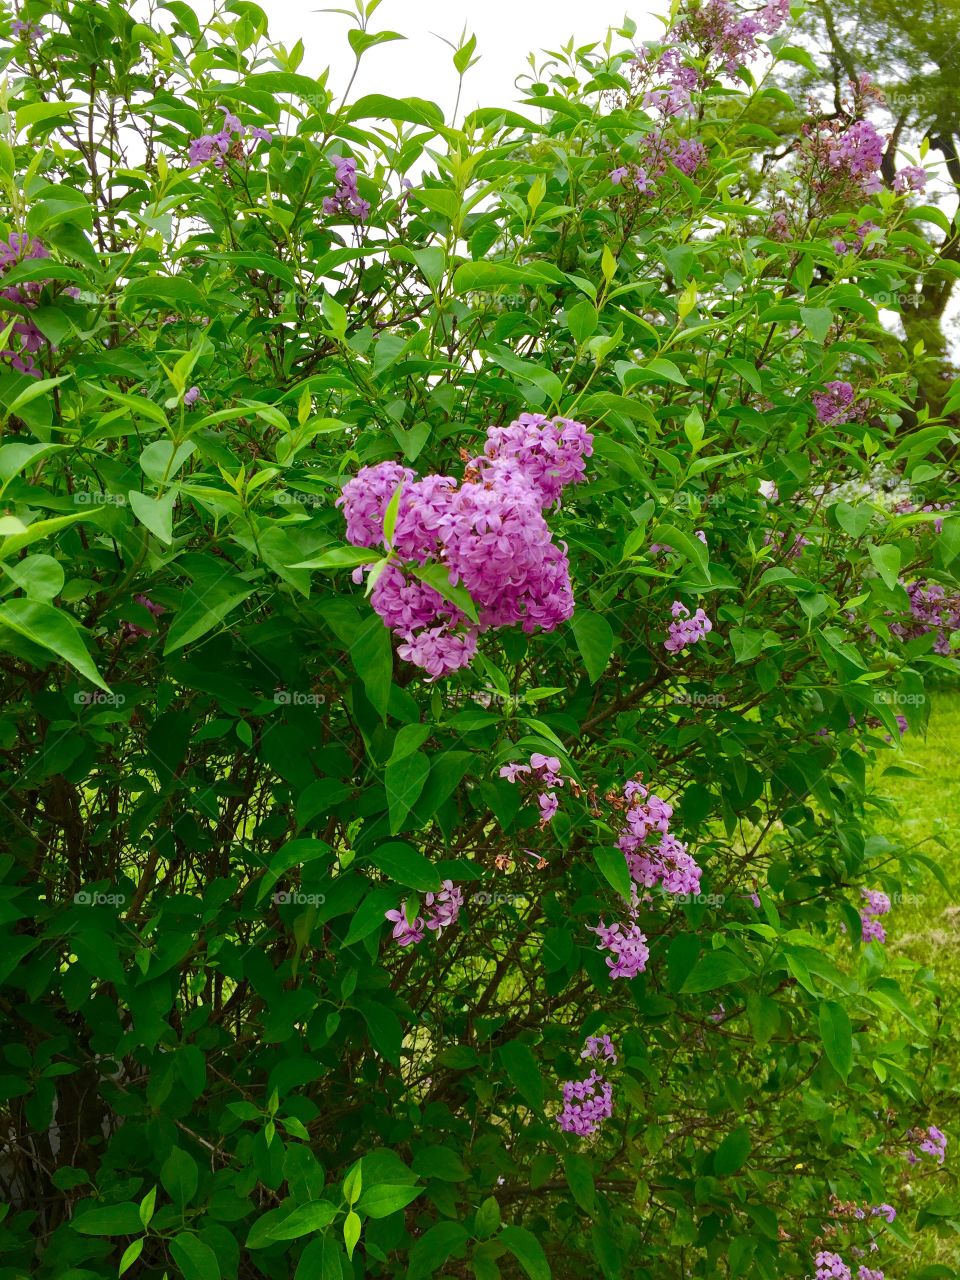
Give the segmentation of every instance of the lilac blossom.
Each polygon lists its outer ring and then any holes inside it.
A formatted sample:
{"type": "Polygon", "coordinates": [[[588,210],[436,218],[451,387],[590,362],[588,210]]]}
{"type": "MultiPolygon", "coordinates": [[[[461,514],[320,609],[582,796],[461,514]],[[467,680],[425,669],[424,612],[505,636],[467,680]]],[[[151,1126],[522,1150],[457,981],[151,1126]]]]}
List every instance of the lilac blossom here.
{"type": "Polygon", "coordinates": [[[827,382],[825,392],[814,393],[812,400],[818,420],[824,424],[839,424],[849,421],[854,415],[854,389],[850,383],[842,381],[827,382]]]}
{"type": "Polygon", "coordinates": [[[360,196],[356,177],[357,161],[347,156],[332,155],[330,159],[334,166],[337,185],[335,194],[323,198],[323,212],[328,215],[344,214],[362,223],[368,220],[371,204],[360,196]]]}
{"type": "Polygon", "coordinates": [[[418,916],[411,922],[407,920],[404,910],[404,905],[402,902],[400,908],[385,912],[385,918],[394,924],[392,936],[399,946],[404,947],[417,944],[423,940],[425,923],[422,917],[418,916]]]}
{"type": "Polygon", "coordinates": [[[851,1280],[851,1270],[843,1261],[839,1254],[833,1252],[821,1251],[815,1256],[816,1274],[816,1280],[851,1280]]]}
{"type": "Polygon", "coordinates": [[[631,979],[645,970],[649,954],[646,938],[635,921],[628,924],[617,922],[607,926],[601,918],[596,926],[587,926],[588,930],[597,934],[600,940],[597,950],[609,950],[612,954],[605,959],[612,979],[623,978],[631,979]]]}
{"type": "Polygon", "coordinates": [[[595,1069],[586,1079],[579,1081],[567,1081],[562,1085],[563,1108],[557,1119],[562,1130],[580,1136],[590,1136],[598,1131],[603,1121],[612,1114],[612,1087],[595,1069]]]}
{"type": "Polygon", "coordinates": [[[904,194],[908,192],[924,192],[928,177],[925,169],[919,166],[910,165],[902,168],[896,172],[893,182],[893,189],[898,194],[904,194]]]}
{"type": "Polygon", "coordinates": [[[702,640],[712,629],[712,623],[702,608],[698,608],[693,615],[680,601],[674,601],[671,610],[674,621],[669,625],[667,638],[664,642],[664,647],[668,652],[677,653],[702,640]]]}
{"type": "Polygon", "coordinates": [[[618,1060],[614,1044],[608,1034],[600,1036],[592,1036],[587,1038],[584,1048],[581,1053],[581,1059],[605,1060],[615,1065],[618,1060]]]}
{"type": "MultiPolygon", "coordinates": [[[[11,337],[17,338],[17,347],[0,351],[0,359],[8,360],[11,366],[19,372],[34,377],[41,377],[33,358],[47,344],[47,340],[30,317],[18,312],[12,316],[11,337]]],[[[48,259],[50,253],[42,242],[26,234],[12,233],[6,241],[0,241],[0,280],[13,267],[25,261],[48,259]]],[[[0,299],[28,310],[36,306],[45,280],[26,281],[0,289],[0,299]]],[[[0,314],[6,311],[0,300],[0,314]]]]}
{"type": "Polygon", "coordinates": [[[199,386],[192,386],[183,394],[183,403],[188,407],[192,407],[200,397],[201,393],[199,386]]]}

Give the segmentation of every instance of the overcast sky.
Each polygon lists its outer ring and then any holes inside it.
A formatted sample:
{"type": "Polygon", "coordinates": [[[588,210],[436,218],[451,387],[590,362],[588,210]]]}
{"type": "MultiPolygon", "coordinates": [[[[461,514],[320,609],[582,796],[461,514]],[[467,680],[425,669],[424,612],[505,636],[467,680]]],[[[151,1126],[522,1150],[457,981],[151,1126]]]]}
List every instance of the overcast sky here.
{"type": "MultiPolygon", "coordinates": [[[[501,105],[518,97],[513,81],[527,69],[527,54],[544,48],[556,49],[573,35],[578,45],[604,40],[608,27],[622,26],[626,0],[470,0],[384,0],[370,22],[370,30],[395,30],[408,37],[406,41],[384,44],[366,52],[350,98],[371,92],[430,98],[450,113],[456,96],[457,75],[452,62],[452,52],[437,36],[457,44],[465,25],[468,35],[476,33],[479,62],[468,72],[461,101],[461,113],[478,105],[501,105]]],[[[296,0],[257,0],[269,16],[271,37],[290,48],[298,38],[304,41],[305,55],[300,71],[317,75],[327,64],[332,67],[331,88],[340,97],[352,71],[352,56],[346,38],[348,28],[358,25],[345,16],[296,0]]],[[[628,11],[638,27],[636,40],[655,37],[664,29],[652,14],[669,7],[665,0],[645,0],[628,11]]],[[[330,0],[330,7],[351,8],[351,0],[330,0]]],[[[615,47],[626,43],[618,38],[615,47]]]]}

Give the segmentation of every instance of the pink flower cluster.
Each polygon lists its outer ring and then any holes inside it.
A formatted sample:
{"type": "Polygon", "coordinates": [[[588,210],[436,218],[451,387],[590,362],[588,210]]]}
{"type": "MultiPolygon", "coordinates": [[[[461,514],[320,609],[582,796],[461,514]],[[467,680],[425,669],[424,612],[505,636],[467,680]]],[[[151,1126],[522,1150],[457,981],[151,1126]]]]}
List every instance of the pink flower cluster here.
{"type": "Polygon", "coordinates": [[[816,1280],[851,1280],[851,1270],[843,1261],[839,1254],[832,1252],[821,1251],[815,1256],[816,1274],[816,1280]]]}
{"type": "Polygon", "coordinates": [[[441,892],[427,893],[425,897],[426,917],[418,916],[411,922],[407,920],[402,901],[400,908],[385,912],[385,918],[394,924],[392,935],[399,946],[416,945],[424,939],[426,929],[438,932],[456,922],[463,903],[463,892],[450,880],[443,880],[441,892]]]}
{"type": "Polygon", "coordinates": [[[333,196],[323,197],[323,210],[326,215],[345,214],[363,223],[368,219],[370,211],[370,203],[360,197],[356,178],[357,162],[349,157],[336,155],[329,157],[333,163],[338,186],[333,196]]]}
{"type": "Polygon", "coordinates": [[[878,225],[869,220],[860,223],[852,222],[849,231],[845,234],[852,235],[852,241],[837,238],[833,240],[833,246],[837,253],[844,253],[848,252],[859,253],[863,248],[867,235],[871,232],[879,229],[878,225]]]}
{"type": "MultiPolygon", "coordinates": [[[[645,970],[649,954],[646,937],[634,919],[631,923],[617,922],[607,926],[601,918],[597,926],[587,926],[588,930],[597,934],[600,940],[597,950],[607,950],[612,954],[605,959],[612,979],[623,978],[632,979],[645,970]]],[[[630,915],[636,914],[635,904],[630,915]]]]}
{"type": "Polygon", "coordinates": [[[904,166],[894,175],[893,188],[897,194],[905,194],[909,192],[924,192],[928,177],[925,169],[919,166],[904,166]]]}
{"type": "Polygon", "coordinates": [[[891,903],[888,895],[878,890],[869,890],[865,888],[860,891],[867,905],[861,910],[862,938],[864,942],[876,941],[881,944],[886,941],[885,929],[878,918],[890,912],[891,903]]]}
{"type": "Polygon", "coordinates": [[[692,616],[686,606],[679,600],[673,603],[671,610],[674,621],[669,625],[667,638],[664,643],[664,647],[668,652],[677,653],[703,639],[712,629],[712,623],[702,608],[698,608],[692,616]]]}
{"type": "MultiPolygon", "coordinates": [[[[919,1141],[920,1152],[935,1157],[939,1165],[943,1165],[946,1155],[947,1137],[937,1126],[929,1126],[926,1131],[910,1130],[907,1135],[910,1140],[915,1142],[919,1141]]],[[[912,1149],[907,1152],[907,1161],[912,1165],[920,1163],[920,1158],[912,1149]]]]}
{"type": "MultiPolygon", "coordinates": [[[[8,360],[12,367],[21,373],[36,377],[41,377],[33,358],[48,341],[28,315],[17,313],[13,319],[11,335],[18,339],[18,347],[0,351],[0,359],[8,360]]],[[[24,234],[12,233],[7,241],[0,241],[0,279],[15,265],[27,260],[49,258],[49,250],[39,241],[24,234]]],[[[44,281],[26,281],[0,290],[0,298],[25,309],[34,308],[44,281]]],[[[7,309],[0,307],[0,314],[7,309]]]]}
{"type": "Polygon", "coordinates": [[[624,853],[631,878],[635,883],[649,889],[660,883],[666,892],[674,894],[699,894],[701,869],[682,843],[670,833],[669,826],[673,813],[672,806],[653,793],[638,780],[630,780],[625,785],[623,794],[626,802],[625,825],[618,836],[617,845],[624,853]],[[656,844],[649,844],[650,836],[659,836],[656,844]]]}
{"type": "Polygon", "coordinates": [[[789,15],[789,0],[771,0],[758,15],[741,16],[729,0],[709,0],[695,8],[691,8],[679,27],[681,37],[697,45],[701,56],[706,62],[714,61],[732,76],[740,65],[756,58],[759,52],[757,41],[761,35],[775,33],[789,15]]]}
{"type": "Polygon", "coordinates": [[[909,598],[910,608],[909,620],[892,622],[889,627],[892,634],[903,640],[911,640],[933,632],[935,636],[932,652],[944,656],[950,656],[953,651],[951,641],[952,634],[960,629],[960,595],[948,596],[940,584],[921,579],[904,585],[909,598]]]}
{"type": "Polygon", "coordinates": [[[637,161],[618,165],[609,174],[610,180],[616,185],[629,186],[641,196],[653,195],[658,189],[656,183],[667,171],[667,167],[670,163],[686,176],[692,176],[707,159],[706,149],[697,141],[683,138],[673,141],[668,140],[661,134],[648,134],[641,141],[637,161]]]}
{"type": "Polygon", "coordinates": [[[236,115],[222,105],[219,109],[225,114],[221,129],[217,133],[204,135],[191,140],[188,151],[188,161],[190,165],[198,165],[212,161],[219,168],[223,168],[226,156],[234,143],[233,135],[236,134],[238,139],[244,136],[271,144],[272,136],[266,129],[256,126],[245,127],[236,115]]]}
{"type": "MultiPolygon", "coordinates": [[[[594,1068],[586,1079],[566,1081],[562,1087],[563,1107],[556,1120],[563,1131],[582,1136],[590,1136],[599,1130],[603,1121],[612,1114],[612,1085],[594,1068]]],[[[601,1038],[589,1037],[580,1057],[617,1063],[615,1048],[607,1035],[601,1038]]]]}
{"type": "Polygon", "coordinates": [[[831,381],[826,384],[826,391],[813,394],[812,399],[818,420],[825,424],[838,424],[848,421],[854,414],[854,390],[850,383],[843,381],[831,381]]]}
{"type": "MultiPolygon", "coordinates": [[[[533,752],[528,765],[511,762],[501,767],[499,775],[511,783],[530,782],[538,792],[541,787],[551,788],[564,786],[564,778],[560,775],[561,763],[558,757],[548,756],[538,752],[533,752]]],[[[552,820],[559,808],[559,802],[554,790],[540,791],[538,798],[541,825],[545,826],[552,820]]]]}
{"type": "Polygon", "coordinates": [[[418,480],[411,470],[391,461],[363,468],[345,487],[337,502],[344,510],[347,540],[358,547],[382,546],[390,555],[371,592],[371,603],[388,627],[403,639],[399,656],[420,666],[434,679],[468,664],[476,651],[478,635],[491,628],[520,625],[525,632],[551,631],[573,615],[573,596],[565,547],[554,544],[542,508],[557,500],[561,487],[583,479],[583,459],[592,453],[592,437],[581,423],[527,414],[508,428],[489,428],[484,454],[468,464],[462,484],[450,477],[431,475],[418,480]],[[478,624],[471,623],[457,607],[401,564],[441,564],[452,587],[463,586],[478,608],[478,624]],[[388,544],[383,530],[387,509],[398,488],[400,492],[393,537],[388,544]]]}
{"type": "Polygon", "coordinates": [[[872,194],[883,188],[879,173],[884,151],[884,140],[870,121],[863,119],[852,122],[846,130],[829,138],[827,145],[827,157],[830,167],[857,180],[864,194],[872,194]]]}
{"type": "MultiPolygon", "coordinates": [[[[904,500],[894,504],[893,511],[898,514],[909,514],[919,511],[926,513],[937,511],[950,512],[955,504],[949,502],[939,503],[928,503],[919,507],[909,500],[904,500]]],[[[939,535],[942,531],[943,517],[938,517],[933,521],[934,531],[939,535]]]]}

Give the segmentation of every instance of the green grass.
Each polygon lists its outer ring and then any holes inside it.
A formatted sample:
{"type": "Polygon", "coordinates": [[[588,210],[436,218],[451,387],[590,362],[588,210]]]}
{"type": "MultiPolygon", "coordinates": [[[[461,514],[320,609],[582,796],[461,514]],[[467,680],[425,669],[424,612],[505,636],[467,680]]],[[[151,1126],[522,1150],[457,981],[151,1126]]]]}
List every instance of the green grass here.
{"type": "MultiPolygon", "coordinates": [[[[940,864],[950,885],[948,890],[929,872],[909,886],[916,896],[895,904],[885,920],[891,962],[910,961],[919,964],[922,987],[925,969],[932,976],[937,995],[936,1034],[932,1050],[933,1065],[925,1081],[925,1093],[936,1098],[937,1114],[928,1118],[947,1132],[949,1144],[944,1170],[926,1172],[921,1182],[909,1176],[898,1189],[900,1206],[909,1225],[913,1211],[938,1196],[956,1200],[960,1185],[960,1104],[960,1043],[956,1031],[960,1015],[960,755],[960,694],[954,693],[933,694],[927,731],[923,737],[906,736],[898,763],[914,765],[918,775],[910,778],[889,772],[894,758],[875,771],[874,786],[892,801],[871,825],[876,832],[901,843],[906,851],[922,853],[940,864]]],[[[918,1247],[899,1255],[887,1275],[916,1276],[933,1263],[947,1269],[933,1274],[960,1275],[956,1266],[960,1248],[957,1236],[945,1222],[937,1239],[927,1229],[916,1237],[918,1247]]],[[[916,989],[918,1004],[929,1008],[930,991],[916,989]]],[[[887,1253],[888,1265],[895,1260],[887,1253]]]]}

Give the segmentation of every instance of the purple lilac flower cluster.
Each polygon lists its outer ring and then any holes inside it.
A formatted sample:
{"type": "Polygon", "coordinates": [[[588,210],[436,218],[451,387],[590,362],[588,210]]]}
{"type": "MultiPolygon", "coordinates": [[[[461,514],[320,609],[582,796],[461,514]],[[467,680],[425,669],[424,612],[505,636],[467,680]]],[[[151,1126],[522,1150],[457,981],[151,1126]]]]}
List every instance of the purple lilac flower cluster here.
{"type": "Polygon", "coordinates": [[[646,787],[638,778],[625,783],[621,805],[624,810],[625,824],[618,836],[617,845],[624,853],[631,879],[637,884],[649,889],[660,883],[666,892],[674,894],[699,894],[701,870],[683,843],[668,831],[674,808],[646,787]],[[650,837],[658,837],[656,844],[650,844],[650,837]]]}
{"type": "Polygon", "coordinates": [[[257,126],[245,127],[236,115],[227,108],[222,106],[218,109],[225,114],[221,129],[217,133],[203,135],[191,140],[188,151],[188,161],[190,165],[198,165],[212,161],[217,168],[224,168],[225,157],[240,138],[247,136],[255,141],[262,141],[269,145],[273,142],[272,135],[264,128],[257,126]],[[233,135],[237,135],[236,142],[233,135]]]}
{"type": "MultiPolygon", "coordinates": [[[[400,636],[399,656],[423,668],[433,680],[468,664],[476,651],[478,635],[491,628],[520,625],[525,632],[551,631],[573,615],[573,596],[565,547],[554,543],[542,509],[558,499],[560,487],[583,479],[583,459],[592,454],[592,436],[581,423],[526,414],[501,435],[498,427],[488,429],[485,453],[468,464],[460,486],[452,477],[432,475],[417,480],[413,471],[390,461],[361,469],[336,502],[344,511],[347,538],[354,546],[383,548],[391,555],[376,580],[370,601],[387,626],[400,636]],[[471,623],[453,603],[399,564],[441,564],[452,586],[463,585],[478,608],[478,624],[471,623]],[[389,547],[383,532],[387,507],[399,488],[400,495],[394,532],[389,547]]],[[[366,566],[354,574],[359,582],[366,566]]]]}
{"type": "Polygon", "coordinates": [[[407,920],[404,908],[406,902],[401,902],[400,908],[385,912],[385,918],[393,923],[392,937],[400,947],[419,944],[425,937],[425,929],[438,932],[456,922],[463,903],[463,891],[450,880],[444,880],[438,893],[427,893],[425,897],[426,916],[418,916],[412,921],[407,920]]]}
{"type": "Polygon", "coordinates": [[[343,214],[360,222],[366,222],[370,212],[370,203],[360,196],[357,184],[357,162],[350,157],[335,155],[329,157],[333,163],[338,186],[333,196],[323,197],[323,212],[329,216],[343,214]]]}
{"type": "Polygon", "coordinates": [[[28,44],[33,42],[43,35],[43,28],[35,23],[21,19],[15,19],[11,27],[11,33],[14,39],[18,39],[28,44]]]}
{"type": "Polygon", "coordinates": [[[552,820],[559,808],[559,802],[553,787],[563,787],[564,779],[560,773],[562,766],[558,757],[547,756],[539,752],[533,752],[528,765],[512,762],[501,767],[499,775],[511,783],[524,782],[532,783],[537,792],[541,826],[545,826],[552,820]]]}
{"type": "MultiPolygon", "coordinates": [[[[921,1153],[935,1157],[939,1165],[943,1165],[946,1155],[947,1137],[937,1126],[929,1126],[926,1131],[910,1130],[906,1136],[913,1142],[919,1142],[919,1149],[921,1153]]],[[[921,1163],[921,1158],[912,1149],[907,1152],[907,1160],[912,1166],[921,1163]]]]}
{"type": "MultiPolygon", "coordinates": [[[[18,347],[0,351],[0,359],[5,359],[19,372],[34,377],[41,377],[33,358],[46,344],[47,340],[28,315],[17,314],[13,321],[11,336],[18,339],[18,347]]],[[[40,241],[25,234],[12,233],[7,241],[0,241],[0,279],[15,265],[27,260],[49,258],[49,251],[40,241]]],[[[35,306],[45,281],[27,281],[0,289],[0,298],[28,310],[35,306]]]]}
{"type": "Polygon", "coordinates": [[[657,182],[667,171],[667,165],[671,164],[687,177],[692,176],[707,159],[706,150],[700,142],[688,139],[668,140],[662,133],[648,134],[641,141],[639,154],[636,160],[616,166],[609,174],[612,183],[632,188],[639,196],[651,196],[657,192],[657,182]]]}
{"type": "MultiPolygon", "coordinates": [[[[788,545],[785,554],[785,559],[795,559],[801,556],[806,547],[812,545],[811,540],[801,534],[797,534],[788,545]]],[[[779,551],[783,551],[788,535],[782,531],[766,531],[763,540],[763,546],[773,546],[779,551]]]]}
{"type": "Polygon", "coordinates": [[[870,121],[860,118],[851,120],[845,116],[806,122],[801,128],[813,169],[810,179],[811,188],[820,208],[824,210],[880,191],[883,186],[880,168],[884,153],[884,140],[870,121]]]}
{"type": "Polygon", "coordinates": [[[741,15],[728,0],[707,0],[707,2],[689,10],[678,29],[681,38],[691,41],[698,47],[701,58],[708,62],[713,61],[732,76],[741,64],[754,60],[760,51],[757,44],[759,36],[775,34],[789,15],[789,0],[771,0],[758,15],[741,15]]]}
{"type": "Polygon", "coordinates": [[[871,232],[879,229],[878,225],[869,220],[860,223],[852,222],[849,231],[845,233],[853,238],[847,240],[840,238],[835,238],[832,243],[835,250],[839,253],[849,252],[858,254],[862,251],[866,238],[871,232]]]}
{"type": "MultiPolygon", "coordinates": [[[[919,507],[910,500],[902,500],[894,505],[892,509],[895,514],[910,514],[916,512],[931,513],[935,511],[950,512],[955,504],[949,502],[939,503],[928,503],[919,507]]],[[[942,531],[943,517],[938,517],[933,521],[934,531],[938,536],[942,531]]]]}
{"type": "MultiPolygon", "coordinates": [[[[612,979],[623,978],[632,979],[645,970],[649,955],[646,938],[634,918],[628,923],[618,921],[608,926],[601,918],[596,926],[587,926],[588,930],[597,934],[600,939],[597,950],[608,950],[611,954],[605,959],[612,979]]],[[[634,891],[631,907],[631,916],[635,916],[638,906],[638,900],[634,891]]]]}
{"type": "MultiPolygon", "coordinates": [[[[612,1085],[594,1068],[586,1079],[566,1081],[562,1087],[563,1108],[557,1118],[558,1123],[563,1131],[582,1136],[590,1136],[599,1130],[603,1121],[612,1114],[612,1085]]],[[[616,1063],[617,1059],[614,1047],[609,1036],[587,1038],[581,1058],[585,1058],[616,1063]]]]}
{"type": "Polygon", "coordinates": [[[926,170],[919,166],[910,165],[902,168],[896,172],[893,182],[893,188],[896,194],[905,194],[909,192],[915,192],[920,193],[924,191],[928,178],[926,170]]]}
{"type": "Polygon", "coordinates": [[[862,928],[862,938],[864,942],[876,941],[882,944],[887,940],[885,930],[879,918],[890,911],[891,904],[888,895],[878,890],[869,890],[863,887],[861,894],[865,901],[866,905],[860,912],[862,928]]]}
{"type": "Polygon", "coordinates": [[[824,424],[839,424],[849,421],[855,414],[856,410],[854,389],[848,381],[832,381],[825,384],[825,391],[816,393],[811,397],[818,420],[824,424]]]}
{"type": "Polygon", "coordinates": [[[932,652],[944,656],[950,656],[953,651],[951,643],[951,636],[960,629],[960,595],[948,596],[940,584],[920,579],[908,584],[901,582],[908,595],[910,607],[909,619],[904,621],[898,620],[890,624],[890,632],[902,640],[911,640],[933,632],[935,636],[932,652]]]}
{"type": "Polygon", "coordinates": [[[712,623],[702,608],[698,608],[693,615],[679,599],[672,604],[671,611],[674,621],[669,624],[668,635],[663,647],[670,653],[678,653],[703,639],[712,629],[712,623]]]}

